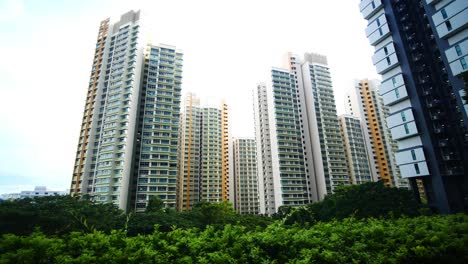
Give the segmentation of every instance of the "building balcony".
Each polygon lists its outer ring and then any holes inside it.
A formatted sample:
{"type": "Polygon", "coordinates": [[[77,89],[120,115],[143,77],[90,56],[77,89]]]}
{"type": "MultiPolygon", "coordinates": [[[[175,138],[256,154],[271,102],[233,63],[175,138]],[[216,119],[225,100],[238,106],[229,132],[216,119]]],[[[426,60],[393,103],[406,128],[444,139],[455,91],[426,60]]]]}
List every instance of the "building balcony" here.
{"type": "Polygon", "coordinates": [[[427,87],[429,88],[424,88],[423,91],[423,95],[428,96],[434,93],[434,89],[431,87],[427,87]]]}
{"type": "Polygon", "coordinates": [[[442,0],[426,0],[426,3],[429,5],[434,5],[442,0]]]}
{"type": "Polygon", "coordinates": [[[441,147],[447,147],[449,145],[449,141],[446,137],[446,139],[439,140],[438,144],[440,148],[441,147]]]}
{"type": "Polygon", "coordinates": [[[365,19],[369,19],[372,16],[378,11],[383,8],[383,6],[381,0],[362,0],[360,4],[360,10],[362,14],[365,19]]]}
{"type": "Polygon", "coordinates": [[[434,126],[434,133],[439,134],[445,133],[446,131],[446,130],[445,126],[441,125],[437,126],[434,126]]]}
{"type": "Polygon", "coordinates": [[[448,154],[446,154],[442,155],[442,159],[445,161],[449,161],[458,160],[458,159],[457,155],[456,155],[452,153],[448,154]]]}
{"type": "Polygon", "coordinates": [[[430,108],[437,108],[441,105],[441,101],[437,99],[433,99],[435,100],[427,100],[426,103],[427,107],[430,108]]]}
{"type": "Polygon", "coordinates": [[[430,116],[431,120],[439,120],[444,119],[445,115],[445,114],[441,112],[437,112],[435,113],[430,113],[430,116]]]}

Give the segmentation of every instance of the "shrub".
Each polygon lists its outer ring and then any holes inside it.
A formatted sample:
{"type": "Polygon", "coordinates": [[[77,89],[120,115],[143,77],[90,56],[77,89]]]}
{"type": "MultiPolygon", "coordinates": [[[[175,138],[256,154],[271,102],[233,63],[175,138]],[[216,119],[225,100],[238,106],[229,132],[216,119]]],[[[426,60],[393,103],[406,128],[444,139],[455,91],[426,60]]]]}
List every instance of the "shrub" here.
{"type": "Polygon", "coordinates": [[[343,219],[349,217],[354,217],[358,219],[373,217],[377,218],[380,217],[388,218],[406,216],[415,216],[419,215],[419,206],[412,192],[407,190],[395,188],[391,188],[384,186],[382,182],[366,183],[358,185],[344,186],[337,188],[334,194],[327,195],[323,201],[292,209],[291,212],[284,217],[284,223],[288,225],[297,224],[304,225],[311,225],[319,221],[330,221],[334,219],[343,219]]]}
{"type": "Polygon", "coordinates": [[[387,219],[360,219],[351,218],[318,223],[310,228],[288,227],[276,222],[264,230],[247,231],[245,227],[228,225],[221,229],[209,226],[204,230],[194,228],[184,229],[175,229],[169,232],[161,232],[157,230],[152,234],[127,237],[123,231],[114,231],[108,234],[98,231],[91,233],[79,233],[75,232],[63,237],[47,237],[39,232],[23,237],[12,235],[4,235],[0,240],[0,263],[450,263],[468,263],[468,215],[451,215],[449,216],[423,216],[411,218],[387,219]]]}

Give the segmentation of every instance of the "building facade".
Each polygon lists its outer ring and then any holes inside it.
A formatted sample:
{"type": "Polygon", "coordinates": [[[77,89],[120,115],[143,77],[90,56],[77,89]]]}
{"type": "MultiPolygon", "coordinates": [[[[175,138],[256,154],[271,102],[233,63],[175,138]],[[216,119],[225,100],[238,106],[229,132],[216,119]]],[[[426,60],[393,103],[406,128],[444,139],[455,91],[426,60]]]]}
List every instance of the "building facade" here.
{"type": "Polygon", "coordinates": [[[121,16],[120,20],[113,23],[108,19],[101,22],[90,79],[72,180],[70,194],[75,195],[90,195],[95,201],[113,203],[125,211],[144,210],[148,200],[154,195],[160,196],[168,207],[175,207],[175,188],[174,156],[177,152],[177,124],[180,107],[181,71],[182,53],[167,45],[155,46],[148,43],[147,33],[141,12],[130,11],[121,16]]]}
{"type": "Polygon", "coordinates": [[[286,68],[274,68],[270,71],[268,83],[260,83],[254,90],[254,110],[259,180],[260,206],[260,213],[274,214],[281,205],[296,206],[322,200],[327,193],[332,193],[337,185],[350,183],[343,148],[343,144],[337,117],[330,75],[325,56],[314,54],[305,54],[304,58],[288,53],[286,57],[286,68]]]}
{"type": "Polygon", "coordinates": [[[361,120],[355,116],[347,115],[342,115],[338,117],[340,125],[343,141],[343,147],[344,147],[350,180],[352,184],[360,184],[374,181],[371,172],[369,160],[367,153],[364,135],[361,125],[361,120]]]}
{"type": "Polygon", "coordinates": [[[273,113],[269,111],[267,96],[267,89],[266,84],[258,84],[253,93],[254,116],[255,120],[255,132],[257,152],[257,166],[258,176],[259,202],[260,212],[263,214],[271,214],[275,213],[276,209],[274,197],[273,166],[272,153],[272,140],[270,136],[270,130],[274,128],[270,124],[270,117],[273,113]]]}
{"type": "Polygon", "coordinates": [[[135,208],[137,212],[145,209],[149,200],[156,196],[164,201],[167,207],[176,208],[176,193],[178,146],[180,111],[183,54],[173,46],[165,45],[148,45],[145,55],[145,63],[143,84],[141,88],[140,109],[138,124],[138,131],[135,144],[136,148],[133,175],[133,183],[136,187],[136,197],[135,208]]]}
{"type": "Polygon", "coordinates": [[[269,84],[259,84],[254,91],[254,103],[257,151],[259,177],[260,207],[261,214],[274,214],[281,205],[303,205],[311,202],[309,187],[309,179],[306,171],[300,122],[297,89],[295,82],[295,77],[289,70],[274,68],[271,72],[271,80],[269,84]]]}
{"type": "Polygon", "coordinates": [[[298,56],[290,54],[289,59],[290,69],[294,72],[298,79],[302,79],[302,89],[300,89],[304,95],[300,100],[305,102],[306,110],[307,119],[304,123],[308,125],[308,136],[314,138],[310,141],[314,162],[315,178],[324,178],[326,187],[327,194],[331,194],[338,185],[346,185],[350,184],[350,179],[348,174],[347,165],[343,148],[343,141],[337,114],[333,88],[330,71],[328,65],[326,56],[313,53],[306,53],[301,63],[298,56]]]}
{"type": "Polygon", "coordinates": [[[220,107],[206,107],[200,105],[200,100],[193,94],[189,93],[185,99],[184,111],[182,115],[180,131],[180,137],[179,160],[177,192],[178,210],[189,210],[197,203],[201,201],[214,202],[221,202],[228,201],[230,197],[230,178],[231,152],[229,144],[229,123],[228,108],[226,103],[222,102],[220,107]]]}
{"type": "Polygon", "coordinates": [[[379,92],[389,109],[388,125],[393,139],[397,141],[398,147],[396,158],[402,177],[408,178],[413,190],[418,193],[418,181],[424,187],[423,198],[420,192],[419,197],[435,210],[445,213],[466,210],[466,199],[468,199],[468,153],[467,149],[468,139],[467,132],[468,122],[466,109],[461,97],[461,91],[464,86],[462,80],[456,75],[467,70],[466,62],[468,31],[468,3],[463,0],[392,1],[388,0],[363,0],[360,4],[361,13],[368,22],[366,33],[371,45],[375,47],[375,53],[372,60],[383,80],[379,92]]]}
{"type": "Polygon", "coordinates": [[[0,195],[0,198],[6,200],[22,199],[27,198],[45,197],[47,196],[66,195],[69,193],[65,191],[61,191],[51,190],[49,189],[45,186],[35,186],[34,190],[30,190],[22,191],[19,193],[14,193],[4,194],[0,195]]]}
{"type": "Polygon", "coordinates": [[[258,180],[257,170],[256,147],[255,139],[247,138],[235,138],[233,141],[233,154],[234,190],[234,207],[237,212],[243,214],[259,214],[259,203],[258,180]]]}
{"type": "Polygon", "coordinates": [[[385,185],[389,187],[408,188],[408,183],[407,179],[402,178],[395,159],[395,154],[398,149],[396,142],[392,138],[388,128],[386,119],[389,115],[388,108],[384,105],[382,97],[378,94],[380,82],[376,80],[370,80],[365,79],[361,80],[356,80],[353,88],[346,94],[345,103],[346,113],[358,117],[361,121],[361,125],[364,132],[365,141],[365,145],[371,166],[371,171],[374,181],[383,181],[385,185]]]}

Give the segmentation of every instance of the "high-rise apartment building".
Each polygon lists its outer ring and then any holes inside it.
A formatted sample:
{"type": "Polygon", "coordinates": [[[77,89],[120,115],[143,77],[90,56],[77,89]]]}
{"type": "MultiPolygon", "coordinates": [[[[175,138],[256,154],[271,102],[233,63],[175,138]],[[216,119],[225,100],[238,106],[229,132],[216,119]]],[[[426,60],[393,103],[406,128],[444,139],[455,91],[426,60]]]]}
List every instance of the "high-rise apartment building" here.
{"type": "Polygon", "coordinates": [[[307,132],[312,139],[310,141],[314,162],[315,177],[325,179],[327,193],[331,194],[338,185],[346,185],[350,184],[345,155],[343,148],[343,141],[339,124],[330,72],[326,56],[312,53],[305,53],[302,63],[297,55],[289,54],[288,62],[290,69],[296,76],[299,81],[301,96],[299,99],[305,106],[307,112],[301,112],[303,116],[307,115],[307,121],[308,127],[307,132]]]}
{"type": "Polygon", "coordinates": [[[274,214],[281,205],[304,205],[312,201],[309,189],[310,180],[306,168],[303,146],[297,90],[294,75],[287,70],[273,68],[271,72],[271,80],[269,84],[259,84],[254,91],[254,102],[259,180],[260,210],[262,214],[274,214]]]}
{"type": "Polygon", "coordinates": [[[200,105],[200,100],[194,95],[189,93],[185,99],[184,111],[182,115],[180,131],[179,167],[177,199],[178,203],[177,208],[180,210],[189,210],[197,203],[201,201],[216,202],[221,202],[230,200],[230,154],[231,156],[229,133],[229,120],[227,104],[223,102],[220,107],[206,107],[200,105]]]}
{"type": "Polygon", "coordinates": [[[256,147],[255,139],[245,138],[235,138],[233,141],[233,170],[234,174],[233,178],[234,180],[233,184],[234,190],[234,207],[237,212],[243,214],[259,214],[259,203],[258,180],[257,170],[256,147]]]}
{"type": "Polygon", "coordinates": [[[337,117],[330,75],[325,56],[307,53],[302,61],[297,55],[288,54],[286,69],[274,68],[270,71],[269,82],[259,84],[254,91],[254,110],[259,180],[260,208],[261,213],[272,214],[276,212],[280,206],[285,205],[295,206],[321,200],[327,193],[331,193],[338,184],[349,184],[349,180],[340,129],[337,117]]]}
{"type": "Polygon", "coordinates": [[[268,101],[267,88],[266,84],[258,84],[256,88],[253,91],[254,119],[255,117],[255,131],[257,150],[257,162],[259,197],[259,204],[261,214],[272,214],[276,212],[275,199],[274,201],[275,191],[273,177],[272,140],[270,137],[270,130],[275,129],[270,123],[270,116],[275,114],[269,111],[271,107],[268,106],[268,101]]]}
{"type": "Polygon", "coordinates": [[[349,115],[342,115],[338,117],[340,125],[343,141],[343,145],[345,152],[350,180],[352,184],[361,184],[367,182],[372,182],[373,178],[371,172],[370,165],[366,149],[366,146],[363,131],[361,125],[361,120],[357,117],[349,115]]]}
{"type": "Polygon", "coordinates": [[[136,210],[140,211],[145,209],[148,201],[154,196],[160,197],[168,207],[175,208],[176,204],[176,192],[178,145],[180,112],[183,53],[172,46],[166,45],[153,46],[148,45],[145,57],[144,77],[142,86],[138,119],[138,131],[135,144],[136,148],[134,158],[133,181],[136,191],[136,210]]]}
{"type": "Polygon", "coordinates": [[[457,75],[468,70],[467,62],[468,44],[468,2],[464,0],[428,0],[420,1],[362,0],[360,4],[361,13],[368,22],[366,33],[371,45],[375,47],[375,53],[372,60],[383,80],[379,92],[389,109],[390,116],[386,119],[393,139],[397,141],[398,147],[396,158],[402,177],[409,179],[413,190],[418,192],[418,183],[423,186],[424,192],[419,194],[423,200],[427,200],[428,205],[441,212],[452,212],[466,210],[466,201],[468,197],[468,117],[461,95],[464,84],[457,75]]]}
{"type": "Polygon", "coordinates": [[[402,178],[395,160],[395,153],[398,149],[396,143],[392,138],[388,128],[386,119],[388,116],[388,108],[384,105],[382,97],[378,93],[379,81],[363,79],[355,82],[354,87],[346,94],[345,103],[346,113],[358,117],[361,121],[361,125],[364,132],[365,141],[365,145],[371,166],[371,171],[374,181],[382,180],[386,186],[391,187],[408,188],[408,181],[402,178]]]}
{"type": "Polygon", "coordinates": [[[147,31],[140,11],[131,11],[121,16],[120,20],[113,23],[108,19],[101,22],[96,47],[87,96],[71,185],[71,195],[89,195],[96,201],[114,203],[124,210],[143,210],[151,196],[160,196],[168,207],[175,207],[176,158],[181,85],[182,53],[171,46],[164,45],[154,46],[147,42],[147,31]]]}

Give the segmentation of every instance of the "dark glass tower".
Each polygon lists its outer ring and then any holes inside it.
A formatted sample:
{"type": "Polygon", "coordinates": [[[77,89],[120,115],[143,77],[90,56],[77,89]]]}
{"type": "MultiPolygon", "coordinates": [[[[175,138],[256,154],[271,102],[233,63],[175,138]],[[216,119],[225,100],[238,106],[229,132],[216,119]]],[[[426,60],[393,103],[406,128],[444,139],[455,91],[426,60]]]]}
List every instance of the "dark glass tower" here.
{"type": "Polygon", "coordinates": [[[433,209],[443,213],[465,211],[468,197],[468,129],[467,108],[461,98],[461,92],[464,85],[459,75],[467,69],[465,58],[468,53],[468,2],[463,0],[445,1],[423,0],[363,0],[360,4],[360,10],[369,23],[366,32],[370,42],[375,48],[375,53],[372,59],[378,73],[382,75],[382,85],[380,91],[385,103],[390,108],[390,115],[387,120],[393,137],[398,143],[397,163],[400,168],[402,176],[409,179],[413,190],[421,202],[426,202],[433,209]]]}

